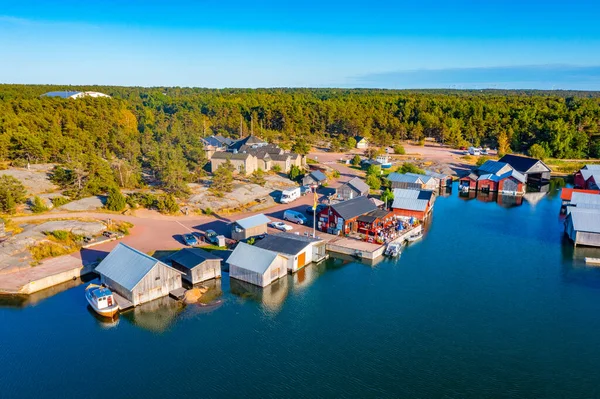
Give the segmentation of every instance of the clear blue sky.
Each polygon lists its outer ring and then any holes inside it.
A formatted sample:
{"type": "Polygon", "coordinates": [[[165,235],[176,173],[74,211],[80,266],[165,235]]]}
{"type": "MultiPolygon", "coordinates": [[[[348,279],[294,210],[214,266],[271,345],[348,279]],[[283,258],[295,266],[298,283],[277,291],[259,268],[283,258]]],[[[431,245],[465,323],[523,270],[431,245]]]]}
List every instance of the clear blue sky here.
{"type": "Polygon", "coordinates": [[[233,0],[173,1],[12,1],[0,0],[0,81],[6,83],[102,84],[156,86],[245,87],[374,87],[397,88],[431,87],[482,88],[548,88],[600,90],[600,31],[597,20],[600,13],[600,1],[513,0],[395,1],[241,1],[233,0]]]}

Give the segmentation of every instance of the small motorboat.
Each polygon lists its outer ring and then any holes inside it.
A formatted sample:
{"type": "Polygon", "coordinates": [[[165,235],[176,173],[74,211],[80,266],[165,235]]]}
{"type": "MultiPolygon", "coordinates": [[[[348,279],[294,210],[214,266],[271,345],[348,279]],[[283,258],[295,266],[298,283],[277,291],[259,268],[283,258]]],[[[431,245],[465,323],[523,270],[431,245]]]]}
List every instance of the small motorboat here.
{"type": "Polygon", "coordinates": [[[113,296],[113,294],[108,288],[94,284],[90,284],[85,291],[86,298],[89,304],[96,313],[102,316],[111,318],[119,311],[119,307],[113,296]]]}
{"type": "Polygon", "coordinates": [[[423,236],[422,232],[418,232],[408,237],[407,240],[410,243],[415,242],[421,239],[423,236]]]}
{"type": "Polygon", "coordinates": [[[389,243],[384,253],[384,255],[391,257],[398,257],[401,253],[401,244],[399,243],[389,243]]]}

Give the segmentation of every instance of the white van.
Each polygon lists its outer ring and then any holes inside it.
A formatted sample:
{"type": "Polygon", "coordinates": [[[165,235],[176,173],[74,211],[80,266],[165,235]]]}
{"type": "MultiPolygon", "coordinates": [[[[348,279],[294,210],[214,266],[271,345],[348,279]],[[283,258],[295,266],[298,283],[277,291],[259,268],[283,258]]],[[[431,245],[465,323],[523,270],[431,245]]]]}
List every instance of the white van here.
{"type": "Polygon", "coordinates": [[[304,214],[301,213],[296,211],[290,210],[286,210],[283,215],[283,219],[287,221],[296,222],[294,223],[305,225],[308,221],[304,214]]]}
{"type": "Polygon", "coordinates": [[[280,202],[284,204],[289,203],[301,197],[301,191],[300,187],[294,187],[296,188],[285,190],[283,190],[280,198],[280,202]]]}

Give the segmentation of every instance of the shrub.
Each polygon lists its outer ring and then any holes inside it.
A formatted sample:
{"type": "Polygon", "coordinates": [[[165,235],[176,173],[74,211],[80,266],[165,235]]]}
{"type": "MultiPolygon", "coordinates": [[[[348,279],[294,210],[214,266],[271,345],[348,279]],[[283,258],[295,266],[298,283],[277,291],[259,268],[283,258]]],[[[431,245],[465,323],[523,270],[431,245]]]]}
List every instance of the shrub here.
{"type": "Polygon", "coordinates": [[[6,175],[2,175],[0,178],[0,212],[10,213],[14,213],[17,205],[25,202],[26,198],[26,190],[23,184],[17,179],[12,176],[6,175]]]}
{"type": "Polygon", "coordinates": [[[292,165],[289,172],[288,177],[290,180],[295,181],[299,178],[302,173],[302,172],[298,166],[294,165],[292,165]]]}
{"type": "Polygon", "coordinates": [[[250,179],[251,182],[258,185],[263,186],[265,185],[266,181],[264,177],[264,173],[262,169],[258,169],[252,173],[250,179]]]}
{"type": "Polygon", "coordinates": [[[482,166],[485,162],[489,160],[489,158],[484,156],[482,156],[478,158],[476,162],[476,166],[482,166]]]}
{"type": "Polygon", "coordinates": [[[361,157],[357,154],[352,158],[351,163],[352,165],[356,166],[360,165],[361,161],[361,157]]]}
{"type": "Polygon", "coordinates": [[[234,167],[228,158],[224,163],[220,164],[215,172],[214,172],[212,181],[211,190],[216,193],[231,192],[233,189],[233,175],[234,167]]]}
{"type": "Polygon", "coordinates": [[[419,147],[420,146],[424,146],[425,145],[425,141],[424,139],[420,139],[418,142],[419,147]]]}
{"type": "Polygon", "coordinates": [[[256,240],[254,239],[256,238],[252,237],[248,239],[247,242],[248,245],[254,245],[256,240]]]}
{"type": "Polygon", "coordinates": [[[397,172],[402,173],[408,173],[425,174],[424,170],[419,168],[415,165],[409,162],[404,162],[397,170],[397,172]]]}
{"type": "Polygon", "coordinates": [[[35,196],[30,207],[30,208],[33,213],[40,213],[48,211],[49,209],[45,204],[42,199],[38,196],[35,196]]]}
{"type": "Polygon", "coordinates": [[[371,174],[369,175],[368,175],[365,182],[372,190],[376,190],[380,189],[381,185],[381,181],[379,177],[375,175],[371,174]]]}
{"type": "Polygon", "coordinates": [[[173,194],[168,194],[163,196],[159,197],[157,204],[157,208],[159,212],[169,214],[174,214],[180,210],[179,206],[177,203],[173,194]]]}
{"type": "Polygon", "coordinates": [[[62,230],[56,230],[49,233],[49,235],[53,237],[59,241],[68,241],[66,240],[70,237],[70,233],[68,231],[62,230]]]}
{"type": "Polygon", "coordinates": [[[61,196],[62,197],[55,197],[51,198],[51,201],[54,207],[56,208],[64,205],[70,202],[69,198],[61,196]]]}
{"type": "Polygon", "coordinates": [[[402,145],[398,144],[399,145],[394,146],[394,153],[400,155],[405,155],[406,153],[404,147],[402,145]]]}
{"type": "Polygon", "coordinates": [[[528,152],[531,157],[536,158],[541,160],[545,160],[547,156],[547,153],[544,147],[536,143],[537,144],[534,144],[530,147],[528,152]]]}
{"type": "Polygon", "coordinates": [[[204,214],[209,216],[214,214],[213,210],[209,207],[208,207],[203,210],[203,212],[204,214]]]}
{"type": "Polygon", "coordinates": [[[105,208],[112,211],[121,211],[126,208],[127,203],[125,198],[118,189],[110,189],[105,207],[105,208]]]}
{"type": "Polygon", "coordinates": [[[386,203],[390,202],[394,200],[394,196],[392,191],[388,188],[386,188],[384,192],[382,194],[380,199],[386,203]]]}
{"type": "Polygon", "coordinates": [[[333,178],[337,178],[336,179],[340,177],[341,176],[339,171],[337,170],[333,170],[332,174],[333,178]]]}
{"type": "Polygon", "coordinates": [[[378,165],[370,165],[367,171],[367,176],[371,176],[372,175],[378,177],[381,175],[381,167],[378,165]]]}
{"type": "Polygon", "coordinates": [[[116,228],[115,229],[116,231],[121,233],[125,235],[129,235],[130,234],[129,229],[133,227],[133,224],[132,224],[128,222],[119,222],[116,228]]]}
{"type": "Polygon", "coordinates": [[[280,173],[281,172],[281,168],[280,165],[276,165],[272,166],[271,170],[276,173],[280,173]]]}

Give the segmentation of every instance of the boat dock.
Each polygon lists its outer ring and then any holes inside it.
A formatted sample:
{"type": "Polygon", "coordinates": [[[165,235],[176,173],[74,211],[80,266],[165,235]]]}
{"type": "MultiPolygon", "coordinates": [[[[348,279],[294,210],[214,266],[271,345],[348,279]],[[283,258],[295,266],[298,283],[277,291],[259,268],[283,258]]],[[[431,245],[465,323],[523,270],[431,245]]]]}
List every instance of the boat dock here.
{"type": "Polygon", "coordinates": [[[185,292],[187,291],[185,288],[181,287],[169,292],[169,296],[177,300],[182,300],[185,296],[185,292]]]}
{"type": "Polygon", "coordinates": [[[405,231],[398,237],[386,244],[379,244],[371,243],[351,238],[340,238],[329,241],[326,246],[327,251],[356,257],[367,260],[374,260],[379,258],[383,255],[388,243],[404,243],[411,235],[420,233],[422,230],[422,225],[419,225],[411,229],[405,231]]]}
{"type": "Polygon", "coordinates": [[[113,296],[117,303],[120,311],[126,310],[134,307],[134,304],[125,298],[114,291],[112,291],[113,296]]]}
{"type": "Polygon", "coordinates": [[[585,263],[591,265],[600,266],[600,258],[586,257],[585,258],[585,263]]]}

